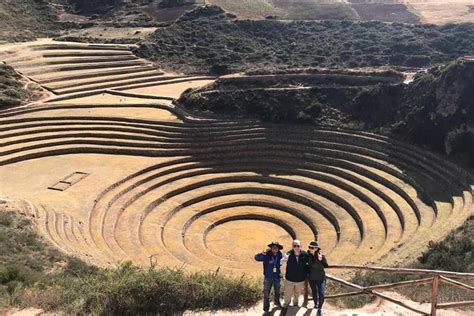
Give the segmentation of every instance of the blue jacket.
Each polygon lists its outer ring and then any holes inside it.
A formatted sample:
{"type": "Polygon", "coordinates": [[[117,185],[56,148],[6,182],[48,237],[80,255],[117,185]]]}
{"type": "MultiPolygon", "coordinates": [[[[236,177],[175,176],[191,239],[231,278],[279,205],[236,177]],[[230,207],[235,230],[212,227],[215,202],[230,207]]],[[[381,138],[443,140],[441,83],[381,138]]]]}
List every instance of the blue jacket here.
{"type": "Polygon", "coordinates": [[[281,270],[281,264],[280,262],[282,258],[282,254],[279,250],[276,255],[273,255],[271,251],[270,251],[265,254],[261,253],[259,253],[255,255],[255,259],[256,261],[263,262],[263,271],[265,278],[280,278],[281,270]],[[274,268],[276,268],[275,272],[274,268]]]}

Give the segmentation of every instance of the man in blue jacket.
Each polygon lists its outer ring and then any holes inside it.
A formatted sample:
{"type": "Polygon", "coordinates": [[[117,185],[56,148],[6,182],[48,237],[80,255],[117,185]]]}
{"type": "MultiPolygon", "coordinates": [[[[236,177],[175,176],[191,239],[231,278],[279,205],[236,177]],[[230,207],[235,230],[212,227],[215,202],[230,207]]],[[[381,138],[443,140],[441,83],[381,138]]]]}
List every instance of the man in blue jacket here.
{"type": "Polygon", "coordinates": [[[273,285],[274,291],[274,302],[276,307],[281,307],[280,300],[281,272],[280,268],[281,264],[282,255],[281,251],[283,248],[276,240],[268,244],[268,249],[261,253],[255,254],[255,261],[263,262],[264,284],[264,304],[263,308],[265,313],[268,313],[270,308],[270,293],[273,285]]]}

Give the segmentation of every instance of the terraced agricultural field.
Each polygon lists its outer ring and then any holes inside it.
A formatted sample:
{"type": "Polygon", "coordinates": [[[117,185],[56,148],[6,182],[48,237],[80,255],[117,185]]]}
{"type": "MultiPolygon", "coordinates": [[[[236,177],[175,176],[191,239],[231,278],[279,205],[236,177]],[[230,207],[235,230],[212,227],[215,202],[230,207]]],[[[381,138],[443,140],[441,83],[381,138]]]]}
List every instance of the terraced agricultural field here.
{"type": "Polygon", "coordinates": [[[0,111],[0,196],[16,201],[25,214],[35,218],[39,231],[60,249],[102,266],[129,259],[146,267],[152,259],[162,266],[184,265],[191,270],[220,268],[227,272],[261,273],[261,266],[253,263],[253,255],[271,240],[278,239],[287,247],[294,237],[307,242],[317,238],[332,263],[359,263],[400,264],[420,254],[430,240],[439,240],[473,213],[471,178],[465,171],[437,155],[386,137],[359,131],[279,124],[265,124],[255,120],[235,120],[191,115],[172,102],[183,90],[213,82],[211,77],[187,77],[163,73],[154,65],[133,55],[127,46],[38,42],[12,46],[4,50],[1,58],[20,72],[51,90],[55,95],[41,102],[0,111]]]}

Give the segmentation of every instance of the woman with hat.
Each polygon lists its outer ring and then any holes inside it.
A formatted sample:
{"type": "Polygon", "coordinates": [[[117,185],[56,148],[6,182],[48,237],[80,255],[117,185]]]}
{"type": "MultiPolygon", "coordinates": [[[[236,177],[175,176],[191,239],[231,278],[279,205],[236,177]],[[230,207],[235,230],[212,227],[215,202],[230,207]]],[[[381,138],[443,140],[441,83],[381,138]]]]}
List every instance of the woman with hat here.
{"type": "Polygon", "coordinates": [[[326,257],[322,254],[321,249],[316,241],[311,241],[308,247],[309,257],[309,283],[312,291],[315,308],[317,308],[317,315],[320,316],[322,315],[322,307],[324,302],[325,288],[325,278],[326,280],[325,270],[328,266],[326,257]]]}
{"type": "Polygon", "coordinates": [[[280,277],[281,273],[281,267],[280,260],[282,259],[282,255],[281,250],[284,248],[276,241],[272,241],[268,246],[267,250],[264,251],[255,255],[255,261],[263,262],[264,284],[264,304],[263,308],[265,313],[268,313],[270,308],[270,292],[273,285],[274,291],[274,302],[276,307],[281,307],[280,300],[280,291],[281,281],[280,277]]]}

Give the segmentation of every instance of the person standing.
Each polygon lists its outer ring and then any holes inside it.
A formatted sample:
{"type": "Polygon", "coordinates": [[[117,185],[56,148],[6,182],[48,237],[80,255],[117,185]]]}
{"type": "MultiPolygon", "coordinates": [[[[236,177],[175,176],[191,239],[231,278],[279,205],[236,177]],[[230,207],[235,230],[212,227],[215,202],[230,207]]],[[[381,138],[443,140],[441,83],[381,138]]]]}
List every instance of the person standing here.
{"type": "Polygon", "coordinates": [[[325,270],[328,266],[327,259],[323,254],[320,247],[316,241],[311,241],[309,245],[309,282],[311,289],[315,306],[317,309],[317,316],[322,316],[322,308],[324,301],[326,282],[326,277],[325,270]]]}
{"type": "Polygon", "coordinates": [[[292,246],[292,250],[283,256],[281,262],[287,264],[285,276],[284,297],[284,303],[282,313],[283,316],[285,314],[293,296],[293,306],[298,306],[298,302],[299,296],[303,290],[305,281],[308,275],[308,264],[309,262],[308,255],[305,251],[301,249],[301,242],[298,240],[294,240],[292,246]]]}
{"type": "Polygon", "coordinates": [[[263,262],[264,284],[264,304],[263,309],[265,313],[269,313],[270,305],[270,295],[272,286],[274,290],[274,303],[276,307],[281,307],[280,298],[281,276],[281,260],[283,256],[281,252],[283,248],[277,241],[272,241],[268,246],[267,250],[262,252],[255,255],[255,261],[263,262]]]}

